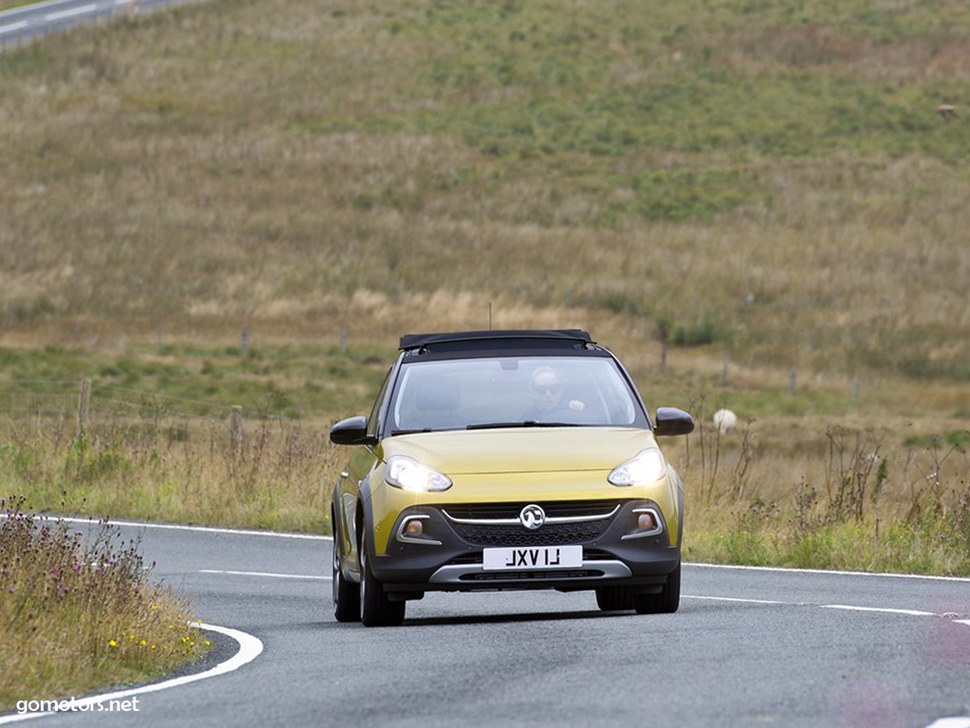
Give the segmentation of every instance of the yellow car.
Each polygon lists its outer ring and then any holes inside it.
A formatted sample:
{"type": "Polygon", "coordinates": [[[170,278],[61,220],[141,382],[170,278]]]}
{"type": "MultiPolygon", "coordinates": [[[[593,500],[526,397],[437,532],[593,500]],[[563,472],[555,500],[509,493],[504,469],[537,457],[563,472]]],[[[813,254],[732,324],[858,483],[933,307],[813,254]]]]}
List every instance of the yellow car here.
{"type": "Polygon", "coordinates": [[[403,336],[400,355],[385,378],[369,416],[352,417],[333,425],[329,436],[335,444],[357,446],[335,485],[332,499],[333,553],[333,607],[336,620],[373,626],[402,624],[407,600],[422,598],[425,592],[523,589],[594,590],[600,609],[658,613],[678,610],[684,499],[681,479],[659,451],[656,436],[688,434],[694,427],[692,416],[676,408],[660,408],[652,421],[632,381],[615,356],[580,330],[511,330],[403,336]]]}

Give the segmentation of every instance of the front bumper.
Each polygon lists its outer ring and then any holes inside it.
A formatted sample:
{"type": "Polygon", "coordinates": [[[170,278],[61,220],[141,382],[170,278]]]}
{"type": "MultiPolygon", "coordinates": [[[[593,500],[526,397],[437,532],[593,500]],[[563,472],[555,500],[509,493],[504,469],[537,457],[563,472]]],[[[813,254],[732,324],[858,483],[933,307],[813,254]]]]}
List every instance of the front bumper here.
{"type": "MultiPolygon", "coordinates": [[[[661,507],[649,500],[618,500],[593,504],[593,516],[584,520],[582,515],[565,518],[550,518],[542,528],[531,531],[507,518],[481,519],[456,517],[453,513],[476,508],[472,506],[422,506],[406,508],[397,518],[384,554],[376,556],[370,563],[375,575],[383,583],[386,591],[405,597],[428,591],[458,591],[532,589],[584,590],[607,586],[626,586],[655,592],[680,563],[680,545],[671,545],[661,507]],[[491,547],[522,547],[580,545],[584,551],[581,565],[563,569],[525,569],[490,571],[483,568],[483,549],[491,547]],[[646,509],[653,512],[659,522],[658,527],[647,532],[637,529],[638,515],[646,509]],[[404,536],[404,525],[413,518],[421,521],[423,532],[417,539],[404,536]]],[[[523,504],[509,504],[507,511],[516,512],[523,504]]],[[[577,505],[569,513],[583,510],[577,505]]]]}

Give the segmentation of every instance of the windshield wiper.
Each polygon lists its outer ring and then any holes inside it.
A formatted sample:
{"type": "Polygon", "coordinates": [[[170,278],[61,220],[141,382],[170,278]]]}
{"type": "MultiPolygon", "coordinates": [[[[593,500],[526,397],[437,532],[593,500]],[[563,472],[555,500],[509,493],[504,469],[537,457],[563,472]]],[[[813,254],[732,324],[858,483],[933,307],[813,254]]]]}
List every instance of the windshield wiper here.
{"type": "Polygon", "coordinates": [[[425,428],[421,429],[407,429],[393,430],[390,432],[390,436],[408,435],[412,434],[429,433],[435,431],[433,428],[425,428]]]}
{"type": "Polygon", "coordinates": [[[535,427],[573,427],[582,426],[576,423],[556,422],[542,422],[535,420],[526,420],[524,421],[502,422],[473,424],[466,427],[466,430],[512,428],[535,427]]]}

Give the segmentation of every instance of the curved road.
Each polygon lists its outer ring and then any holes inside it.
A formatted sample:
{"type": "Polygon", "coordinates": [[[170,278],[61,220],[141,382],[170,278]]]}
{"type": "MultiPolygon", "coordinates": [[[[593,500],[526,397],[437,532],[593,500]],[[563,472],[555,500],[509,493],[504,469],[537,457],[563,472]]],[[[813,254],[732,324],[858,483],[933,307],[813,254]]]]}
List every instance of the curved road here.
{"type": "MultiPolygon", "coordinates": [[[[262,640],[266,649],[255,661],[228,675],[141,696],[138,713],[55,715],[38,719],[46,726],[361,726],[625,725],[726,726],[927,726],[942,718],[967,715],[970,695],[970,589],[970,581],[716,567],[693,565],[684,568],[682,609],[675,615],[645,616],[600,614],[590,593],[535,592],[431,595],[410,604],[405,627],[377,629],[335,623],[330,613],[330,540],[201,530],[126,527],[125,539],[140,532],[145,560],[158,560],[154,575],[192,595],[200,620],[250,633],[262,640]]],[[[936,724],[968,727],[968,720],[936,724]]]]}

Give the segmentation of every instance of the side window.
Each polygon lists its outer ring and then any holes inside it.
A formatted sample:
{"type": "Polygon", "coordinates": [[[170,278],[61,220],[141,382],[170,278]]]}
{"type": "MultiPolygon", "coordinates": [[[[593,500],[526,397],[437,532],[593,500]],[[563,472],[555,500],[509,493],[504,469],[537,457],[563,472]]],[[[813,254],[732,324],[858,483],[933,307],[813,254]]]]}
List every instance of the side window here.
{"type": "Polygon", "coordinates": [[[385,375],[384,379],[376,397],[375,401],[367,421],[367,434],[376,437],[381,428],[380,415],[383,403],[386,395],[391,373],[394,370],[392,366],[385,375]]]}

